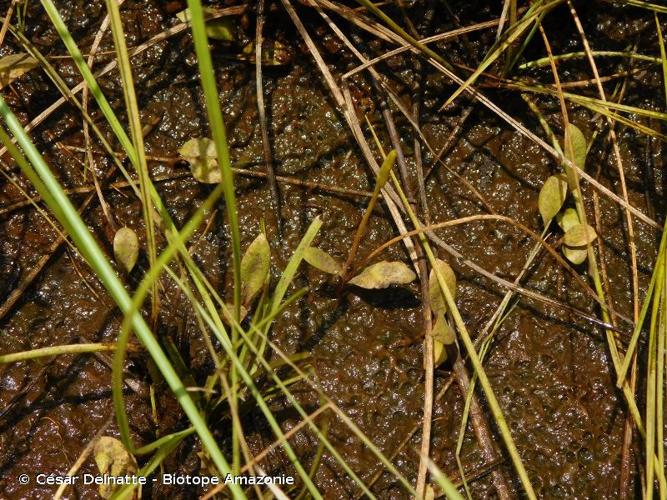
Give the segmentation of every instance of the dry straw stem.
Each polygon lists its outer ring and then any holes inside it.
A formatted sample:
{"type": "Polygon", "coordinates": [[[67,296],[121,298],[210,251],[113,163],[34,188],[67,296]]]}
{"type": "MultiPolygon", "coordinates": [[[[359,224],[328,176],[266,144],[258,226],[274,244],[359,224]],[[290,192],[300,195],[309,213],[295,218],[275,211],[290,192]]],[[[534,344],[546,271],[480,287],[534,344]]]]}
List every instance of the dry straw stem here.
{"type": "MultiPolygon", "coordinates": [[[[363,153],[365,158],[373,173],[377,176],[379,172],[379,167],[362,132],[356,113],[351,96],[346,86],[342,92],[322,58],[316,46],[292,6],[288,0],[281,0],[288,14],[292,20],[308,48],[333,95],[337,105],[344,111],[344,115],[353,134],[363,153]]],[[[384,201],[400,234],[406,233],[407,229],[397,206],[400,202],[396,193],[390,185],[386,185],[382,191],[384,201]]],[[[416,262],[416,255],[413,242],[407,238],[404,242],[412,261],[416,262]]]]}
{"type": "MultiPolygon", "coordinates": [[[[426,313],[424,325],[425,329],[424,351],[425,383],[424,412],[421,447],[421,456],[428,456],[430,443],[431,421],[433,398],[433,341],[429,333],[431,317],[429,308],[424,304],[426,313]]],[[[365,61],[365,59],[356,48],[320,8],[318,11],[336,34],[361,61],[365,61]]],[[[421,459],[418,471],[417,488],[418,496],[422,496],[424,492],[427,469],[425,461],[421,459]]],[[[390,113],[386,109],[384,114],[389,126],[390,134],[394,147],[400,152],[400,145],[396,133],[392,133],[392,125],[393,121],[390,113]]],[[[375,82],[380,80],[379,76],[371,66],[369,70],[375,82]]],[[[425,270],[423,266],[413,261],[416,269],[424,276],[425,270]]],[[[413,122],[412,117],[399,105],[402,112],[413,122]]],[[[421,249],[416,245],[417,258],[421,261],[420,257],[421,249]]],[[[499,480],[499,491],[505,491],[502,484],[499,480]]],[[[482,420],[476,420],[477,426],[482,424],[482,420]]],[[[400,100],[392,96],[397,104],[400,100]]],[[[423,138],[417,124],[416,129],[423,138]]],[[[399,155],[399,160],[402,160],[402,155],[399,155]]],[[[348,96],[346,87],[346,100],[348,96]]],[[[473,187],[472,191],[476,193],[473,187]]]]}
{"type": "MultiPolygon", "coordinates": [[[[187,30],[190,25],[190,22],[183,22],[167,29],[161,33],[154,36],[145,42],[129,50],[129,57],[133,57],[142,53],[155,45],[164,41],[171,37],[183,32],[187,30]]],[[[29,132],[42,123],[57,109],[68,101],[69,97],[63,96],[55,101],[36,116],[24,127],[25,131],[29,132]]],[[[219,10],[214,14],[206,17],[208,19],[216,19],[221,17],[243,13],[247,7],[245,6],[234,6],[219,10]]],[[[118,61],[115,59],[108,63],[100,70],[93,74],[97,78],[106,75],[118,67],[118,61]]],[[[80,82],[69,90],[68,95],[75,95],[83,90],[86,85],[85,79],[80,82]]],[[[3,146],[0,149],[0,157],[4,156],[7,152],[7,148],[3,146]]],[[[5,18],[0,18],[4,23],[5,18]]]]}
{"type": "Polygon", "coordinates": [[[278,230],[281,231],[282,225],[281,211],[279,193],[274,170],[265,109],[263,81],[262,74],[263,27],[264,23],[264,10],[265,0],[258,0],[257,7],[255,53],[256,90],[258,114],[262,139],[263,152],[265,168],[272,197],[272,201],[277,223],[278,230]]]}
{"type": "MultiPolygon", "coordinates": [[[[482,93],[475,89],[472,84],[464,87],[464,92],[477,100],[507,123],[523,136],[538,145],[556,159],[574,170],[597,190],[621,206],[626,208],[636,217],[654,228],[661,229],[662,226],[642,212],[624,200],[569,160],[563,157],[561,153],[527,128],[527,127],[503,110],[482,93]]],[[[459,85],[463,86],[466,82],[436,59],[431,57],[427,52],[423,54],[431,65],[459,85]]],[[[407,41],[392,33],[392,41],[418,54],[422,52],[416,48],[407,41]]]]}
{"type": "MultiPolygon", "coordinates": [[[[532,485],[513,440],[511,433],[484,369],[480,359],[451,293],[441,273],[436,264],[436,259],[424,234],[419,233],[419,237],[425,252],[437,278],[438,283],[447,303],[449,311],[465,346],[472,365],[486,396],[489,407],[498,427],[499,431],[518,474],[525,492],[530,499],[536,498],[532,485]]],[[[395,187],[401,197],[404,207],[408,213],[415,229],[421,229],[422,225],[413,212],[394,175],[391,176],[395,187]]]]}

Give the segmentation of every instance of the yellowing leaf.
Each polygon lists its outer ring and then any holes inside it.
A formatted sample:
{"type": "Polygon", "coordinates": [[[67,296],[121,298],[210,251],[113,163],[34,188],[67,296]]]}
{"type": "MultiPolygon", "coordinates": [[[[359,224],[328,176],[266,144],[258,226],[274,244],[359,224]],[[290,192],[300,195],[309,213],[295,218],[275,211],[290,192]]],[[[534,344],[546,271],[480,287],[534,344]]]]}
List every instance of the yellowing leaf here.
{"type": "Polygon", "coordinates": [[[415,273],[405,264],[397,261],[391,262],[385,261],[381,261],[366,268],[358,275],[351,279],[348,283],[366,289],[381,289],[386,288],[392,285],[406,284],[412,282],[416,277],[415,273]]]}
{"type": "Polygon", "coordinates": [[[268,278],[270,267],[270,248],[265,234],[261,232],[249,246],[244,255],[241,261],[242,303],[248,307],[257,293],[262,289],[268,278]]]}
{"type": "Polygon", "coordinates": [[[222,180],[222,176],[221,171],[218,165],[217,156],[214,142],[208,138],[194,138],[187,141],[178,151],[181,156],[190,164],[193,177],[199,182],[211,184],[219,184],[222,180]]]}
{"type": "Polygon", "coordinates": [[[595,230],[590,226],[586,224],[577,224],[573,226],[565,233],[563,241],[566,246],[571,247],[584,247],[595,240],[597,237],[595,230]]]}
{"type": "Polygon", "coordinates": [[[455,345],[456,341],[456,336],[453,330],[442,315],[436,317],[431,334],[433,336],[434,348],[434,366],[438,366],[445,362],[448,356],[447,351],[447,346],[455,345]]]}
{"type": "Polygon", "coordinates": [[[569,247],[564,245],[562,248],[563,255],[572,263],[576,265],[583,263],[586,259],[588,254],[586,247],[582,248],[581,247],[577,248],[569,247]]]}
{"type": "Polygon", "coordinates": [[[36,59],[25,53],[19,53],[17,54],[13,54],[0,58],[0,89],[6,86],[16,79],[39,65],[36,59]]]}
{"type": "Polygon", "coordinates": [[[549,223],[554,216],[559,212],[566,198],[568,185],[566,178],[562,173],[558,175],[550,176],[545,182],[540,191],[538,201],[538,207],[545,226],[549,223]]]}
{"type": "MultiPolygon", "coordinates": [[[[137,465],[133,456],[129,454],[121,442],[113,437],[105,436],[101,436],[95,444],[93,451],[95,461],[101,474],[106,474],[110,476],[122,476],[126,474],[134,475],[137,471],[137,465]]],[[[109,484],[100,484],[99,489],[100,497],[109,498],[113,493],[117,485],[109,484]]]]}
{"type": "Polygon", "coordinates": [[[564,232],[566,232],[572,227],[580,223],[578,215],[575,209],[571,208],[567,208],[558,219],[558,223],[564,232]]]}
{"type": "MultiPolygon", "coordinates": [[[[434,314],[439,315],[445,314],[448,308],[434,269],[431,269],[429,276],[429,291],[430,307],[434,314]]],[[[436,259],[436,265],[442,276],[454,300],[456,296],[456,277],[452,269],[446,261],[440,259],[436,259]]]]}
{"type": "Polygon", "coordinates": [[[454,331],[444,317],[444,316],[436,318],[436,319],[433,325],[432,334],[433,338],[438,341],[445,345],[450,345],[456,343],[456,335],[454,331]]]}
{"type": "MultiPolygon", "coordinates": [[[[236,22],[232,16],[227,16],[221,18],[211,19],[206,21],[206,32],[209,38],[226,41],[235,41],[234,30],[236,22]]],[[[191,18],[189,8],[177,13],[176,16],[181,22],[189,22],[191,18]]],[[[213,15],[217,13],[217,9],[205,7],[203,9],[205,16],[209,15],[213,15]]]]}
{"type": "MultiPolygon", "coordinates": [[[[228,325],[233,325],[232,317],[234,313],[234,305],[230,303],[226,303],[226,309],[222,309],[222,318],[224,322],[228,325]]],[[[240,307],[240,311],[239,323],[244,320],[248,313],[248,309],[242,304],[240,307]]]]}
{"type": "Polygon", "coordinates": [[[565,150],[564,152],[566,157],[582,170],[584,171],[587,153],[587,144],[586,139],[580,129],[571,123],[568,124],[565,130],[565,150]]]}
{"type": "Polygon", "coordinates": [[[116,233],[113,242],[113,247],[115,260],[129,273],[135,265],[138,257],[139,249],[139,243],[136,233],[131,229],[127,227],[122,227],[116,233]]]}
{"type": "Polygon", "coordinates": [[[316,247],[308,247],[305,251],[303,258],[307,263],[323,272],[336,275],[340,275],[342,268],[341,264],[326,252],[316,247]]]}

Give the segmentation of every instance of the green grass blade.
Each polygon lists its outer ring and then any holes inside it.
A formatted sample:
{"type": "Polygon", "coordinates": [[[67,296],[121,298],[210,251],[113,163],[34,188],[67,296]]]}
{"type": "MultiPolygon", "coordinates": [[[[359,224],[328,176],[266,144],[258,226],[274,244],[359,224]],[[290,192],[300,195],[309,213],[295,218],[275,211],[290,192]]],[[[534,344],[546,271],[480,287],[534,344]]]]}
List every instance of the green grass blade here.
{"type": "MultiPolygon", "coordinates": [[[[0,115],[19,144],[30,164],[42,181],[46,191],[39,194],[56,205],[52,209],[65,229],[69,234],[84,258],[100,280],[123,313],[130,311],[132,302],[118,276],[53,174],[16,117],[9,108],[4,99],[0,95],[0,115]]],[[[132,315],[132,324],[139,339],[146,348],[195,429],[216,467],[224,474],[231,470],[205,422],[148,326],[140,314],[136,313],[132,315]]],[[[235,498],[245,498],[242,490],[236,485],[230,485],[235,498]]]]}

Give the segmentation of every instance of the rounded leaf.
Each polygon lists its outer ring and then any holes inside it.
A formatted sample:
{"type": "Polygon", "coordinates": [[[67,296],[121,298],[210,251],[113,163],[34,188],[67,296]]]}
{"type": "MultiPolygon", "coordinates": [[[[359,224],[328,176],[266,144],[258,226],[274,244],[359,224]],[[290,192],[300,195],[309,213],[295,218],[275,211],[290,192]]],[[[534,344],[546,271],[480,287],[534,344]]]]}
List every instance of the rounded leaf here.
{"type": "Polygon", "coordinates": [[[398,261],[381,261],[366,268],[359,274],[350,280],[349,284],[368,289],[381,289],[386,288],[392,285],[398,285],[410,283],[416,279],[416,275],[405,263],[398,261]]]}
{"type": "Polygon", "coordinates": [[[340,275],[342,271],[342,267],[340,263],[326,252],[316,247],[308,247],[304,253],[304,260],[312,266],[323,272],[336,275],[340,275]]]}
{"type": "Polygon", "coordinates": [[[578,215],[575,209],[571,208],[567,208],[558,218],[558,223],[564,232],[566,232],[572,227],[580,223],[578,215]]]}
{"type": "Polygon", "coordinates": [[[199,182],[211,184],[219,184],[222,180],[222,175],[218,163],[216,150],[214,142],[208,138],[194,138],[187,141],[178,151],[179,153],[190,165],[193,176],[199,182]]]}
{"type": "Polygon", "coordinates": [[[454,331],[444,317],[445,316],[438,316],[434,322],[431,334],[433,338],[434,348],[434,366],[438,366],[445,362],[448,359],[447,346],[454,346],[456,343],[456,336],[454,331]]]}
{"type": "Polygon", "coordinates": [[[573,264],[578,265],[582,263],[586,260],[588,255],[587,248],[585,247],[574,248],[563,245],[562,250],[564,256],[573,264]]]}
{"type": "Polygon", "coordinates": [[[113,242],[113,247],[115,260],[129,273],[135,265],[138,258],[139,248],[138,238],[135,232],[131,229],[127,227],[122,227],[115,234],[113,242]]]}
{"type": "MultiPolygon", "coordinates": [[[[434,314],[439,315],[446,313],[448,307],[441,289],[434,269],[431,269],[429,276],[429,295],[430,307],[434,314]]],[[[456,297],[456,288],[457,280],[454,272],[447,262],[440,259],[436,259],[437,268],[442,276],[454,300],[456,297]]]]}
{"type": "Polygon", "coordinates": [[[538,201],[538,207],[545,226],[549,223],[554,216],[559,212],[564,203],[567,193],[568,184],[566,178],[562,173],[558,175],[550,176],[545,182],[540,191],[538,201]]]}
{"type": "Polygon", "coordinates": [[[244,255],[241,261],[242,303],[248,306],[257,293],[262,289],[268,278],[270,267],[270,248],[265,234],[261,232],[249,246],[244,255]]]}
{"type": "Polygon", "coordinates": [[[582,223],[571,226],[565,234],[563,241],[566,246],[571,247],[584,247],[594,241],[597,237],[595,230],[589,225],[582,223]]]}
{"type": "MultiPolygon", "coordinates": [[[[117,439],[107,436],[101,436],[94,445],[93,451],[94,459],[101,474],[106,474],[110,476],[122,476],[128,474],[132,475],[137,472],[137,465],[134,457],[130,455],[122,443],[117,439]]],[[[113,493],[117,485],[109,484],[101,484],[99,488],[100,497],[109,498],[113,493]]]]}

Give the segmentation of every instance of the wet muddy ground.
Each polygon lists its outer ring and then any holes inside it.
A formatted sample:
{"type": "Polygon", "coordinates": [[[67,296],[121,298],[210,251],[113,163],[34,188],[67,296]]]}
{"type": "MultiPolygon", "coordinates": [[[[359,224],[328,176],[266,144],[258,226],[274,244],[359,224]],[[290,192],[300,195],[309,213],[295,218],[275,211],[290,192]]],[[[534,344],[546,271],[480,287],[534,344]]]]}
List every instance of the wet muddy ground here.
{"type": "MultiPolygon", "coordinates": [[[[618,491],[625,406],[614,387],[603,331],[569,311],[522,299],[500,327],[485,366],[539,497],[614,498],[618,491]]],[[[416,478],[423,398],[421,302],[417,285],[389,292],[336,294],[330,279],[305,265],[297,283],[310,291],[276,323],[274,337],[289,353],[310,352],[315,375],[329,395],[388,456],[413,434],[393,461],[411,482],[416,478]]],[[[22,473],[66,473],[86,445],[112,416],[108,357],[87,355],[18,363],[0,367],[0,495],[4,498],[49,498],[54,488],[19,484],[13,479],[22,473]]],[[[0,322],[0,352],[14,352],[52,345],[115,339],[122,317],[84,262],[65,245],[49,250],[58,236],[32,207],[2,211],[0,218],[0,298],[5,301],[45,254],[53,254],[37,278],[0,322]]],[[[290,64],[265,70],[267,114],[277,174],[346,189],[370,190],[369,170],[325,84],[278,3],[267,16],[268,38],[281,40],[293,54],[290,64]]],[[[188,138],[208,135],[191,39],[186,32],[154,46],[133,59],[143,118],[156,124],[146,136],[147,154],[164,159],[150,162],[152,176],[177,225],[185,222],[210,190],[190,177],[186,163],[168,160],[188,138]]],[[[543,180],[559,169],[549,156],[478,104],[445,158],[446,165],[468,180],[495,211],[540,232],[537,196],[543,180]]],[[[276,276],[315,215],[324,220],[316,245],[344,260],[367,199],[363,197],[280,183],[282,236],[277,232],[266,181],[237,177],[243,246],[255,238],[262,218],[267,220],[276,276]]],[[[262,172],[262,141],[256,112],[254,65],[238,59],[238,47],[213,42],[218,81],[234,160],[262,172]]],[[[510,225],[478,221],[437,232],[463,255],[501,278],[513,280],[523,267],[533,242],[510,225]]],[[[656,54],[652,16],[634,9],[614,9],[598,1],[579,12],[596,49],[623,49],[636,44],[637,52],[656,54]]],[[[183,427],[186,421],[166,387],[159,387],[159,425],[153,424],[147,392],[150,379],[145,354],[134,354],[127,368],[127,404],[135,440],[141,443],[183,427]]],[[[662,221],[662,149],[634,132],[620,130],[631,202],[662,221]]],[[[80,176],[83,155],[67,146],[84,146],[80,117],[71,106],[62,106],[31,134],[68,187],[88,185],[80,176]]],[[[184,297],[166,282],[158,333],[163,341],[171,338],[202,384],[213,366],[184,297]]],[[[622,210],[603,196],[600,200],[607,267],[616,308],[630,315],[631,291],[622,210]]],[[[482,330],[506,291],[442,252],[459,276],[458,306],[472,335],[482,330]]],[[[455,382],[435,405],[432,458],[451,478],[459,478],[454,454],[464,401],[455,382]]],[[[420,124],[436,152],[444,145],[467,100],[439,114],[438,109],[455,87],[438,75],[425,70],[420,124]]],[[[335,445],[380,498],[406,498],[393,477],[382,473],[376,460],[339,420],[332,419],[329,437],[335,445]]],[[[482,205],[446,170],[438,167],[425,184],[432,222],[483,213],[482,205]]],[[[548,254],[541,254],[524,286],[596,316],[593,301],[548,254]]],[[[174,15],[181,2],[126,2],[123,8],[129,45],[135,46],[178,22],[174,15]]],[[[193,253],[213,283],[222,288],[229,282],[229,248],[221,206],[204,235],[196,239],[193,253]]],[[[60,96],[44,75],[35,70],[3,91],[17,115],[27,123],[60,96]]],[[[104,2],[59,2],[60,9],[80,46],[89,47],[104,15],[104,2]]],[[[489,473],[470,428],[463,445],[462,460],[475,498],[495,496],[489,473]]],[[[651,66],[628,80],[625,103],[663,110],[658,66],[651,66]]],[[[355,62],[310,10],[300,10],[336,76],[354,67],[355,62]]],[[[358,493],[332,457],[325,454],[315,481],[328,498],[354,498],[358,493]]],[[[65,53],[37,2],[29,4],[26,36],[49,56],[65,53]]],[[[143,232],[140,204],[125,188],[104,191],[116,224],[143,232]]],[[[437,47],[455,61],[474,67],[493,39],[494,29],[437,47]]],[[[563,8],[547,17],[546,30],[557,54],[578,48],[575,30],[563,8]]],[[[412,58],[399,58],[380,68],[400,94],[409,100],[419,67],[412,58]]],[[[618,182],[607,143],[599,138],[592,147],[590,173],[600,168],[599,181],[616,191],[618,182]]],[[[359,253],[363,256],[397,233],[386,212],[377,210],[359,253]]],[[[498,17],[499,4],[451,2],[461,26],[498,17]]],[[[489,96],[537,132],[539,126],[516,93],[485,87],[489,96]]],[[[637,223],[641,286],[645,288],[655,253],[655,231],[637,223]]],[[[406,11],[426,35],[458,27],[442,8],[429,22],[420,3],[406,11]]],[[[179,448],[165,465],[166,471],[197,473],[200,463],[194,438],[179,448]]],[[[360,105],[388,145],[374,92],[363,77],[354,86],[360,105]]],[[[84,216],[103,248],[111,253],[112,231],[95,199],[84,216]]],[[[271,442],[270,430],[250,410],[246,417],[251,447],[258,451],[271,442]]],[[[152,485],[144,493],[151,498],[191,498],[202,492],[152,485]]],[[[292,442],[307,464],[318,446],[312,435],[300,431],[292,442]]],[[[101,79],[106,93],[120,110],[123,96],[116,74],[101,79]]],[[[282,401],[273,402],[285,431],[301,419],[282,401]]],[[[23,200],[16,188],[2,179],[0,208],[23,200]]],[[[77,71],[67,59],[53,60],[69,86],[78,83],[77,71]]],[[[584,63],[570,65],[562,77],[566,82],[590,78],[584,63]]],[[[589,112],[574,110],[573,118],[590,138],[595,125],[589,112]]],[[[371,53],[386,48],[341,21],[371,53]]],[[[395,113],[407,153],[412,151],[412,128],[395,113]]],[[[274,472],[290,471],[283,456],[275,452],[266,463],[274,472]]],[[[312,412],[319,403],[305,386],[297,394],[312,412]]],[[[96,498],[96,488],[91,486],[70,491],[71,498],[96,498]]],[[[449,365],[436,371],[436,392],[449,382],[449,365]]],[[[543,99],[542,104],[558,128],[558,103],[543,99]]],[[[127,282],[136,285],[148,263],[143,256],[127,282]]],[[[113,166],[107,157],[98,154],[96,169],[101,177],[113,166]]],[[[402,247],[393,246],[385,258],[408,260],[402,247]]],[[[624,68],[624,61],[605,61],[605,75],[624,68]]],[[[543,46],[536,42],[527,51],[527,59],[543,55],[543,46]]],[[[0,56],[17,50],[14,40],[8,37],[0,56]]],[[[524,74],[548,82],[547,70],[524,74]]],[[[509,460],[497,466],[514,478],[509,460]]],[[[112,50],[111,36],[106,36],[100,50],[112,50]]],[[[89,459],[80,472],[96,472],[89,459]]],[[[585,185],[585,198],[592,200],[592,191],[585,185]]],[[[220,433],[229,422],[221,418],[220,433]]],[[[102,55],[99,66],[112,57],[102,55]]]]}

